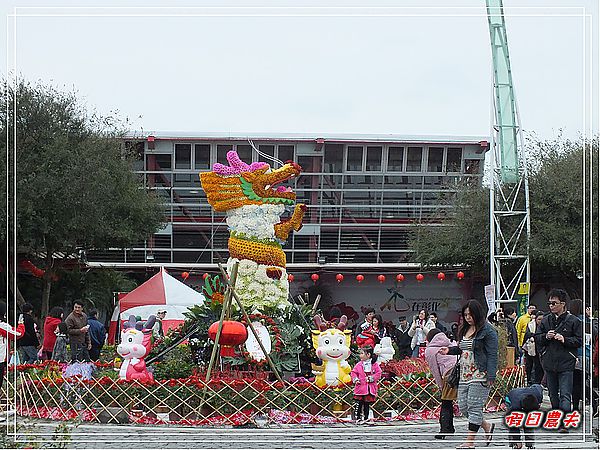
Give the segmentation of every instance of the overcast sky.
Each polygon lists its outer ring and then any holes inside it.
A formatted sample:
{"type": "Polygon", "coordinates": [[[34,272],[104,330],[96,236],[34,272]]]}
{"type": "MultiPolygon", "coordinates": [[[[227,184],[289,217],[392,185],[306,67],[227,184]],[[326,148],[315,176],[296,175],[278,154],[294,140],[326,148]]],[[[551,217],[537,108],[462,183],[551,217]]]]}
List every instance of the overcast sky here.
{"type": "MultiPolygon", "coordinates": [[[[369,6],[364,8],[232,9],[151,9],[140,7],[129,9],[19,9],[15,32],[12,19],[8,17],[8,54],[2,68],[3,76],[15,69],[13,47],[16,34],[16,71],[22,76],[77,90],[87,103],[102,112],[116,110],[133,121],[135,129],[228,132],[383,133],[439,135],[490,135],[491,55],[484,0],[409,0],[392,2],[315,2],[311,4],[369,6]],[[404,7],[376,9],[372,5],[404,7]]],[[[515,85],[524,129],[550,139],[562,128],[567,136],[576,137],[587,128],[598,132],[598,2],[594,0],[505,0],[508,37],[515,85]],[[594,36],[586,35],[585,14],[592,15],[594,36]]],[[[118,2],[95,2],[104,5],[171,5],[186,6],[186,2],[118,2]]],[[[12,7],[53,3],[10,0],[12,4],[0,7],[5,16],[12,13],[12,7]]],[[[278,2],[251,2],[255,5],[312,5],[308,2],[278,2]]],[[[90,2],[56,2],[80,7],[90,2]]],[[[187,5],[212,5],[198,0],[187,5]]],[[[4,48],[7,33],[1,33],[4,48]]]]}

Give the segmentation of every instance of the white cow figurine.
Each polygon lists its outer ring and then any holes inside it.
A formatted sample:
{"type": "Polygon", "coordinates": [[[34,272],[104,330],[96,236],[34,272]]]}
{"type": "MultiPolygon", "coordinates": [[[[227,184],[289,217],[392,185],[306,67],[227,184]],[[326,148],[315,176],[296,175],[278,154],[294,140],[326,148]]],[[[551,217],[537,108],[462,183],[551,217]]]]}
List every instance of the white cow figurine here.
{"type": "Polygon", "coordinates": [[[323,361],[323,365],[313,372],[316,375],[315,382],[319,387],[327,386],[336,386],[345,384],[351,382],[350,372],[351,368],[347,361],[346,361],[350,354],[350,350],[351,330],[346,330],[347,318],[344,314],[340,319],[336,328],[325,322],[317,315],[314,320],[318,330],[312,330],[313,347],[315,348],[317,357],[323,361]]]}
{"type": "Polygon", "coordinates": [[[392,341],[390,337],[382,338],[380,343],[375,345],[374,352],[378,357],[378,362],[385,363],[393,359],[394,354],[395,350],[392,345],[392,341]]]}

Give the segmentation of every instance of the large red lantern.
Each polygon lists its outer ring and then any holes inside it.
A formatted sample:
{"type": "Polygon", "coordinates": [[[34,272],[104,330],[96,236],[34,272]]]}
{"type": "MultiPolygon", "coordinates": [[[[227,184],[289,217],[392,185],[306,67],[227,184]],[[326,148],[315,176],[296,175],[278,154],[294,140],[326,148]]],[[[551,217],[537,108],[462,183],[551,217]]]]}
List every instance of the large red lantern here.
{"type": "Polygon", "coordinates": [[[399,283],[400,282],[404,281],[405,278],[404,275],[400,274],[397,274],[396,279],[399,283]]]}
{"type": "Polygon", "coordinates": [[[465,275],[464,272],[460,271],[456,274],[456,277],[460,280],[462,280],[463,279],[465,275]]]}
{"type": "Polygon", "coordinates": [[[364,280],[364,276],[360,274],[356,276],[356,280],[360,283],[364,280]]]}
{"type": "Polygon", "coordinates": [[[294,275],[292,274],[288,274],[288,282],[293,282],[294,280],[294,275]]]}
{"type": "Polygon", "coordinates": [[[189,276],[190,275],[189,272],[182,272],[181,276],[183,280],[187,280],[187,279],[189,276]]]}
{"type": "MultiPolygon", "coordinates": [[[[223,356],[231,357],[235,356],[234,347],[242,344],[247,340],[248,334],[246,327],[242,323],[235,321],[223,321],[223,326],[219,340],[220,350],[220,355],[223,356]]],[[[219,322],[217,321],[210,326],[208,330],[208,335],[211,340],[215,341],[217,332],[218,330],[219,322]]]]}
{"type": "Polygon", "coordinates": [[[437,276],[437,278],[441,281],[443,281],[445,278],[445,274],[443,272],[439,272],[437,276]]]}
{"type": "Polygon", "coordinates": [[[424,275],[419,273],[419,274],[416,275],[416,279],[418,282],[422,282],[424,279],[424,275]]]}
{"type": "Polygon", "coordinates": [[[343,274],[338,273],[336,276],[336,279],[338,283],[341,283],[342,282],[344,278],[343,274]]]}
{"type": "Polygon", "coordinates": [[[316,283],[319,279],[320,278],[318,274],[315,273],[311,275],[311,278],[314,283],[316,283]]]}
{"type": "Polygon", "coordinates": [[[377,277],[377,278],[380,283],[384,283],[386,279],[386,277],[382,274],[377,277]]]}

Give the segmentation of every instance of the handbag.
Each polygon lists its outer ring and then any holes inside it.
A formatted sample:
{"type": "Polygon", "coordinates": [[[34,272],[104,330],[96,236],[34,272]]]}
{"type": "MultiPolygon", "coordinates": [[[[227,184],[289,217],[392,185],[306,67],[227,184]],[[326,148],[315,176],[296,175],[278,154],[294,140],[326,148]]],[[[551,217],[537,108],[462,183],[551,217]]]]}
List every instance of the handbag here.
{"type": "Polygon", "coordinates": [[[458,388],[458,386],[460,378],[460,357],[458,357],[455,365],[447,374],[444,378],[449,387],[454,388],[458,388]]]}
{"type": "Polygon", "coordinates": [[[451,387],[448,382],[447,380],[447,376],[443,378],[441,393],[441,400],[449,400],[453,401],[457,399],[458,392],[458,388],[456,387],[451,387]]]}

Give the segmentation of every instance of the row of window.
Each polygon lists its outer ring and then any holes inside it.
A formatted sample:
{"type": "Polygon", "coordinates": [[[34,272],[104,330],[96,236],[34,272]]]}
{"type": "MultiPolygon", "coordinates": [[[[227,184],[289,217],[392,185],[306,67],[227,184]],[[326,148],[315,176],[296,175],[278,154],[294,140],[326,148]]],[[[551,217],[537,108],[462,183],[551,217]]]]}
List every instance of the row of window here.
{"type": "MultiPolygon", "coordinates": [[[[325,146],[324,159],[324,171],[331,173],[352,172],[421,172],[446,173],[461,173],[463,169],[463,149],[459,147],[431,146],[430,147],[416,146],[351,145],[331,144],[325,146]]],[[[262,144],[258,146],[259,154],[253,151],[250,145],[242,144],[204,144],[176,143],[174,153],[150,153],[146,155],[146,171],[192,170],[209,170],[214,162],[226,164],[226,153],[234,148],[245,162],[262,161],[273,164],[273,159],[281,161],[296,160],[309,172],[317,170],[314,157],[300,157],[295,159],[294,145],[262,144]]],[[[473,167],[465,167],[464,170],[472,172],[473,167]]]]}

